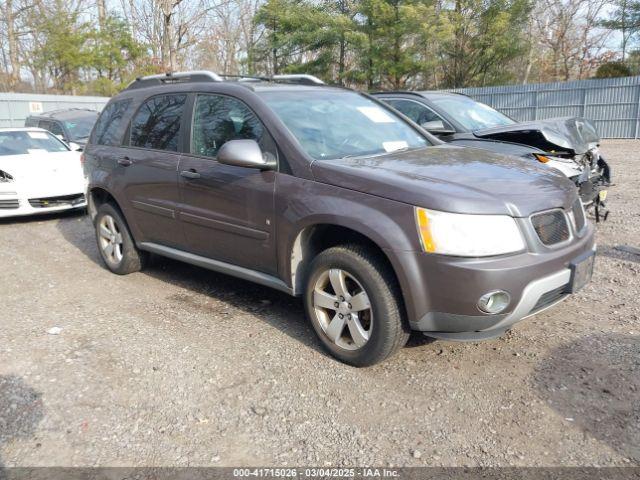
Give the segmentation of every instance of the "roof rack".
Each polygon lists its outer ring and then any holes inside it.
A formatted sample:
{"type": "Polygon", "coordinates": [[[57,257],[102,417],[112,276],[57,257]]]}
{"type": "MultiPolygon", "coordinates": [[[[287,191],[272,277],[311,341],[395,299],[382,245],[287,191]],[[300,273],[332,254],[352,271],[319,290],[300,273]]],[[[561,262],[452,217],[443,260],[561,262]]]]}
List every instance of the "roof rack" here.
{"type": "Polygon", "coordinates": [[[270,82],[313,85],[324,85],[325,83],[315,76],[306,74],[289,74],[275,75],[271,77],[235,75],[219,75],[213,72],[204,70],[196,71],[172,72],[162,74],[158,74],[135,78],[125,89],[132,89],[169,84],[199,82],[222,82],[229,78],[239,82],[270,82]]]}
{"type": "Polygon", "coordinates": [[[213,81],[218,82],[224,81],[221,77],[213,72],[202,70],[197,71],[171,72],[162,74],[158,74],[141,77],[138,77],[127,86],[126,89],[130,89],[161,85],[166,84],[197,82],[209,82],[213,81]]]}
{"type": "Polygon", "coordinates": [[[272,81],[280,82],[285,83],[296,83],[314,85],[324,85],[325,83],[321,80],[313,75],[305,74],[282,74],[280,75],[275,75],[271,77],[272,81]]]}

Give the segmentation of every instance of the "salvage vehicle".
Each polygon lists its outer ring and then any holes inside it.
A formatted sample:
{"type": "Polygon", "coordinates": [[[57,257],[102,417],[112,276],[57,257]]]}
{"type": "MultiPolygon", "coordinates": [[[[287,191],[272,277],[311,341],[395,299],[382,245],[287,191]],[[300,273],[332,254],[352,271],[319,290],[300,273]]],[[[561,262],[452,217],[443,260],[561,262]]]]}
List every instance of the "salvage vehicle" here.
{"type": "Polygon", "coordinates": [[[110,100],[95,126],[84,153],[89,205],[100,255],[107,268],[117,274],[129,274],[143,268],[150,252],[246,279],[303,298],[306,314],[324,346],[331,354],[350,365],[365,366],[384,360],[405,344],[412,329],[433,337],[454,340],[477,340],[497,337],[521,320],[561,301],[590,282],[595,257],[594,226],[587,221],[575,187],[565,176],[538,163],[476,149],[444,144],[382,102],[355,91],[327,86],[307,79],[227,81],[212,72],[186,72],[140,78],[110,100]]]}
{"type": "Polygon", "coordinates": [[[42,128],[51,132],[70,146],[72,150],[82,150],[98,117],[99,112],[88,109],[72,108],[46,112],[36,115],[29,116],[25,121],[25,126],[42,128]]]}
{"type": "Polygon", "coordinates": [[[47,213],[86,207],[84,174],[80,161],[80,154],[49,132],[38,128],[0,128],[0,218],[47,213]]]}
{"type": "Polygon", "coordinates": [[[597,220],[608,217],[608,211],[604,204],[610,179],[610,168],[599,150],[600,139],[594,124],[585,118],[568,117],[526,122],[518,122],[496,110],[461,93],[424,91],[426,92],[378,92],[373,95],[389,104],[434,135],[446,142],[458,145],[475,147],[499,153],[518,156],[542,163],[563,173],[576,184],[585,207],[593,207],[597,220]]]}

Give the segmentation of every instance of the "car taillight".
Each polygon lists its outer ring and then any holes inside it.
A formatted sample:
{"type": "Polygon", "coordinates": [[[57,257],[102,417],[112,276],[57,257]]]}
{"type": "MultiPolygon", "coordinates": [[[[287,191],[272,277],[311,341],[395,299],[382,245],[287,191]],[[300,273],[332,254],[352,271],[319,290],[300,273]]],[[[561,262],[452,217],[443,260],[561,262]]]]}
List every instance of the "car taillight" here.
{"type": "Polygon", "coordinates": [[[81,153],[80,156],[80,162],[81,166],[84,166],[85,161],[85,157],[84,153],[81,153]]]}

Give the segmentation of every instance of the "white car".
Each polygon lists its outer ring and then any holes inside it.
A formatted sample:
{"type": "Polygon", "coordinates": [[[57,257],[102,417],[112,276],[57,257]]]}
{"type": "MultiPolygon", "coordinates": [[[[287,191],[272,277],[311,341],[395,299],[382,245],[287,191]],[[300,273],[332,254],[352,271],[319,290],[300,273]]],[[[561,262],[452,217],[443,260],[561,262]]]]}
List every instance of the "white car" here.
{"type": "Polygon", "coordinates": [[[85,180],[79,152],[71,150],[68,145],[46,130],[37,128],[0,128],[0,217],[30,215],[86,207],[85,180]]]}

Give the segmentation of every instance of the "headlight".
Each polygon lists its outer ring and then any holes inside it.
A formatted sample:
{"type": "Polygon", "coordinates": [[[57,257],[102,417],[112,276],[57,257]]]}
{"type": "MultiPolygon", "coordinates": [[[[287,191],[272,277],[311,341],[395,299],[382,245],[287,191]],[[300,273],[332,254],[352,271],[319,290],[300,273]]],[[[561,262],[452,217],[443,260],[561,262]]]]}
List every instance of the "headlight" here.
{"type": "Polygon", "coordinates": [[[516,252],[524,250],[525,244],[516,222],[512,217],[504,215],[479,215],[457,214],[437,211],[416,207],[415,211],[417,227],[422,247],[424,252],[466,257],[482,257],[516,252]]]}

